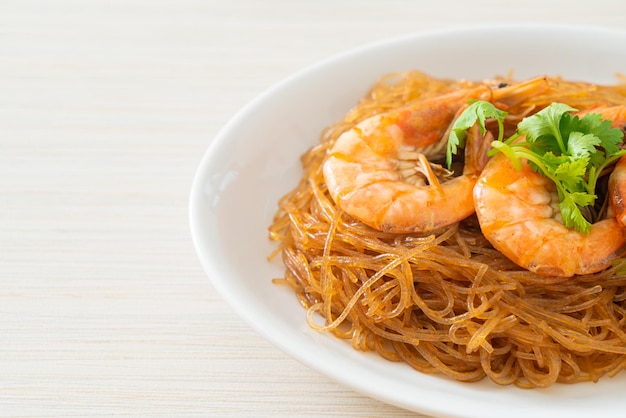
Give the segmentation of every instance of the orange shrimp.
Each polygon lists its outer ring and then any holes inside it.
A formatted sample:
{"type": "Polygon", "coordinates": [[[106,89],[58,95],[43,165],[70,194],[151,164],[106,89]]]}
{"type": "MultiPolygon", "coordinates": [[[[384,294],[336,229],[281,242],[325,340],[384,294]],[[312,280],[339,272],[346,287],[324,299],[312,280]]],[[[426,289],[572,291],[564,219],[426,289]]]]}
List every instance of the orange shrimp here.
{"type": "MultiPolygon", "coordinates": [[[[626,232],[625,228],[626,214],[622,197],[626,198],[626,157],[620,158],[609,178],[609,205],[605,218],[593,224],[589,234],[580,233],[566,227],[561,220],[556,187],[552,181],[531,169],[527,162],[522,161],[522,169],[518,171],[514,168],[510,159],[503,154],[498,153],[486,165],[474,189],[474,197],[476,212],[482,232],[492,245],[516,264],[539,274],[564,277],[594,273],[605,269],[611,265],[612,261],[626,254],[626,232]]],[[[601,113],[604,118],[614,120],[613,127],[620,127],[626,120],[626,106],[590,110],[585,112],[601,113]]]]}
{"type": "Polygon", "coordinates": [[[465,164],[461,175],[456,176],[436,163],[444,158],[447,144],[447,132],[450,125],[471,99],[489,100],[502,106],[516,105],[534,93],[547,88],[546,77],[541,77],[495,90],[485,85],[459,90],[370,117],[338,137],[323,166],[323,172],[330,195],[340,208],[353,217],[378,230],[397,233],[426,232],[458,222],[474,212],[472,190],[484,164],[479,154],[485,150],[468,135],[465,164]]]}
{"type": "MultiPolygon", "coordinates": [[[[487,164],[476,184],[474,191],[475,208],[482,232],[492,245],[512,261],[522,267],[539,274],[566,277],[578,274],[589,274],[600,271],[608,267],[614,259],[624,255],[626,247],[623,227],[619,224],[611,207],[606,218],[593,224],[588,235],[567,228],[561,221],[556,188],[552,181],[531,169],[528,163],[523,163],[522,170],[516,170],[508,157],[503,154],[496,154],[487,164]]],[[[616,171],[611,178],[626,170],[626,163],[622,168],[616,167],[616,171]]]]}

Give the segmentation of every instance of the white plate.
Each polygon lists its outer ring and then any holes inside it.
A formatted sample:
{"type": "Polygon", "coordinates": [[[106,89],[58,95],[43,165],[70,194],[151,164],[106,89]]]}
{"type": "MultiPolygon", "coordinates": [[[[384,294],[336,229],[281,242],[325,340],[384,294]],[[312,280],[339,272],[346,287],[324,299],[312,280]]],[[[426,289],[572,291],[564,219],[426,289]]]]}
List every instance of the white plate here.
{"type": "Polygon", "coordinates": [[[626,32],[566,26],[530,26],[525,25],[465,29],[422,34],[381,42],[344,53],[302,71],[271,88],[239,112],[216,137],[204,156],[193,182],[190,199],[190,227],[199,258],[213,285],[247,322],[274,344],[305,364],[358,391],[383,401],[408,409],[436,416],[462,417],[469,416],[496,417],[549,416],[586,417],[626,411],[625,373],[614,379],[605,378],[596,384],[556,385],[546,390],[524,390],[513,387],[499,387],[487,381],[469,384],[452,381],[444,377],[421,374],[402,364],[391,363],[370,354],[354,351],[348,343],[324,334],[317,334],[308,328],[304,312],[290,290],[271,284],[271,278],[281,276],[283,269],[279,263],[270,264],[265,258],[275,247],[267,238],[267,231],[279,198],[297,183],[300,176],[299,156],[317,141],[323,128],[344,115],[379,76],[389,72],[418,69],[435,76],[477,79],[506,74],[512,69],[517,79],[546,74],[603,83],[615,83],[617,72],[626,72],[626,32]]]}

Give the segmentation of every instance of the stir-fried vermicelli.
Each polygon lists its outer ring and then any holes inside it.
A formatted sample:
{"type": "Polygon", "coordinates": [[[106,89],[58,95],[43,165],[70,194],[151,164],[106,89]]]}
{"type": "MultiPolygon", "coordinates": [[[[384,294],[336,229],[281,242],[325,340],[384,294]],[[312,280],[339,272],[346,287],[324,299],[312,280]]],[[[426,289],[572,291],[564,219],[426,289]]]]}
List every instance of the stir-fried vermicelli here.
{"type": "MultiPolygon", "coordinates": [[[[370,132],[390,132],[394,139],[396,126],[403,126],[397,113],[393,113],[393,126],[379,118],[372,129],[371,118],[447,95],[469,90],[479,92],[463,98],[437,135],[446,136],[468,99],[488,99],[507,112],[504,128],[508,136],[522,119],[556,102],[565,103],[581,111],[597,107],[626,105],[626,89],[623,85],[602,86],[547,77],[520,83],[501,78],[481,82],[437,79],[418,72],[384,76],[345,118],[323,132],[320,143],[302,156],[303,176],[298,186],[283,197],[270,230],[270,239],[277,241],[285,268],[285,277],[274,281],[289,284],[308,313],[310,327],[350,340],[355,350],[373,351],[390,361],[403,361],[422,373],[441,373],[455,379],[470,382],[488,378],[501,385],[513,384],[528,388],[597,380],[603,375],[614,376],[626,366],[626,264],[621,253],[614,251],[606,267],[595,273],[562,277],[531,272],[497,250],[481,230],[481,224],[473,212],[452,217],[427,213],[427,207],[389,214],[386,207],[362,210],[365,201],[395,186],[402,189],[389,200],[406,193],[397,181],[426,188],[436,182],[441,191],[452,177],[469,176],[471,189],[487,162],[485,142],[498,134],[492,120],[485,135],[469,129],[465,156],[458,152],[452,164],[468,164],[469,147],[476,143],[471,170],[447,169],[441,151],[425,151],[422,145],[413,146],[407,155],[418,156],[423,168],[395,179],[381,179],[379,187],[358,199],[332,176],[346,175],[342,166],[327,162],[333,158],[344,158],[337,143],[342,134],[355,129],[355,139],[348,138],[352,147],[370,132]],[[394,222],[402,223],[406,216],[430,217],[427,225],[414,231],[410,226],[392,227],[394,222]],[[431,217],[447,219],[430,222],[431,217]]],[[[451,194],[440,209],[455,203],[451,194]]],[[[364,187],[353,178],[348,187],[364,187]]],[[[396,169],[400,158],[392,156],[396,169]]]]}

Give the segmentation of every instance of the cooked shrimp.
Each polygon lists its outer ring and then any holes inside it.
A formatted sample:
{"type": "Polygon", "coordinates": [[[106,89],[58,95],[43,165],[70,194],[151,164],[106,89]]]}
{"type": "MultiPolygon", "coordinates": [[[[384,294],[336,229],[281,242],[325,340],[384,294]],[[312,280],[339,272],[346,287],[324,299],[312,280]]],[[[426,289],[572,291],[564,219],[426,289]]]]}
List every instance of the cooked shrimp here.
{"type": "MultiPolygon", "coordinates": [[[[591,274],[609,267],[612,261],[626,253],[625,232],[623,226],[616,218],[614,205],[610,205],[605,218],[593,224],[588,235],[566,227],[561,220],[556,187],[552,181],[531,169],[529,163],[523,162],[521,171],[516,170],[508,157],[498,152],[487,164],[474,189],[476,212],[483,233],[493,246],[518,265],[539,274],[566,277],[578,274],[591,274]]],[[[617,183],[617,188],[626,190],[626,162],[624,156],[611,175],[611,183],[617,183]]]]}
{"type": "Polygon", "coordinates": [[[353,217],[378,230],[398,233],[430,231],[460,221],[474,212],[472,191],[483,165],[480,153],[484,152],[474,135],[468,136],[464,169],[461,175],[455,176],[436,162],[443,159],[447,144],[447,130],[457,114],[464,109],[470,99],[489,100],[504,107],[518,104],[531,94],[546,88],[546,79],[543,77],[494,90],[484,85],[452,92],[368,118],[339,136],[323,166],[323,172],[330,195],[340,208],[353,217]]]}

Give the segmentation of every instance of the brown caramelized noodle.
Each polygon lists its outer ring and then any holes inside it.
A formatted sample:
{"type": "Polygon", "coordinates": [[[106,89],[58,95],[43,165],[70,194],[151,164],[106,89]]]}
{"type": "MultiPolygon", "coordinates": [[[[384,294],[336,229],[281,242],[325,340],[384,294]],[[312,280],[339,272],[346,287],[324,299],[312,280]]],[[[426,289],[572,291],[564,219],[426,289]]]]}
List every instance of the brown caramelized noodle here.
{"type": "MultiPolygon", "coordinates": [[[[547,387],[555,383],[595,382],[603,375],[614,376],[626,366],[626,262],[621,262],[606,271],[594,275],[557,278],[542,276],[520,269],[492,247],[483,236],[474,217],[427,235],[404,235],[383,233],[363,225],[339,210],[327,192],[321,168],[328,149],[341,133],[367,117],[411,102],[477,84],[469,81],[436,79],[416,71],[389,75],[377,82],[366,97],[342,120],[324,131],[320,143],[302,156],[303,176],[298,186],[282,198],[270,230],[270,238],[278,243],[285,269],[284,278],[274,280],[289,285],[307,311],[310,327],[350,340],[354,349],[375,352],[387,360],[405,362],[420,372],[443,374],[457,380],[471,382],[487,377],[498,385],[514,384],[523,388],[547,387]]],[[[626,103],[626,88],[622,85],[608,87],[551,78],[553,89],[544,95],[531,97],[518,109],[509,109],[511,113],[526,114],[560,100],[578,108],[626,103]]],[[[495,86],[510,80],[499,78],[484,82],[495,86]]]]}

